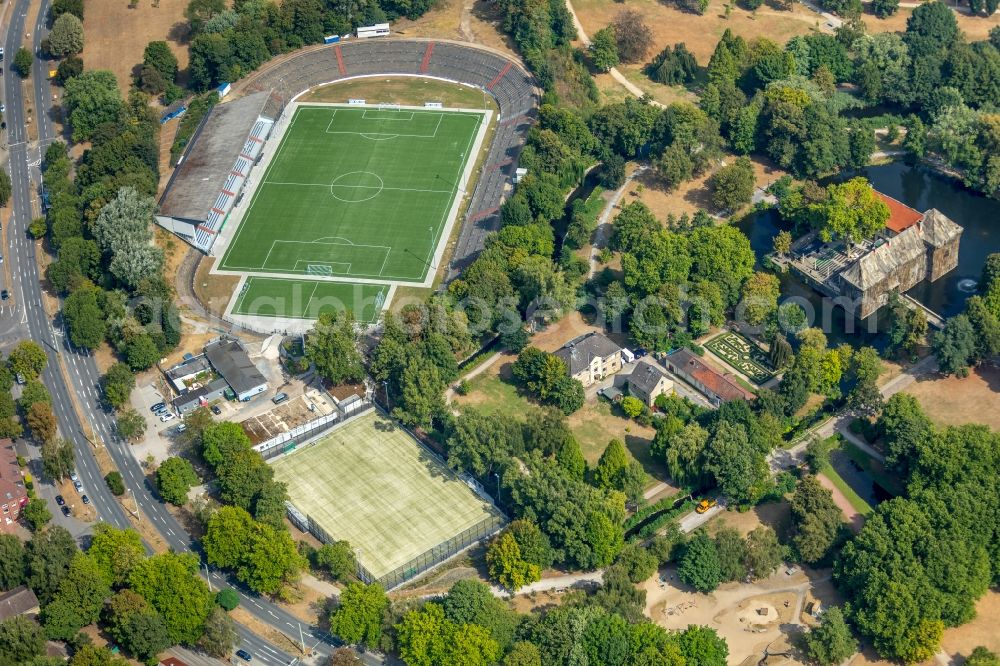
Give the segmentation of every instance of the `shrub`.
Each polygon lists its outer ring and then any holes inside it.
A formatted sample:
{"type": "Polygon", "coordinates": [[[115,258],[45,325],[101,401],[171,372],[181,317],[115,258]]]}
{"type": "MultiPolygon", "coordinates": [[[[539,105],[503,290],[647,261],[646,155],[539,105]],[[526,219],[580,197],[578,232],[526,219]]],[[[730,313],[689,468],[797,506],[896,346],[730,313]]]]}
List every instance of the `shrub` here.
{"type": "Polygon", "coordinates": [[[110,490],[114,495],[119,496],[123,495],[125,492],[125,488],[122,475],[117,471],[112,471],[105,476],[105,480],[110,490]]]}

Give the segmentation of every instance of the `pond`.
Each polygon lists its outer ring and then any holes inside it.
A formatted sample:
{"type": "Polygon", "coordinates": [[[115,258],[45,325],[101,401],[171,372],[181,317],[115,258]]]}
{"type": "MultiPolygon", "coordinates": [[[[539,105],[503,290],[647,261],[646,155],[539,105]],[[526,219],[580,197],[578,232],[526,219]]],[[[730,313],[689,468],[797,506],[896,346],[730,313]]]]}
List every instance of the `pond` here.
{"type": "MultiPolygon", "coordinates": [[[[920,211],[935,207],[964,228],[961,243],[957,268],[934,283],[922,282],[908,292],[912,296],[932,310],[946,317],[961,313],[967,298],[973,294],[987,255],[1000,251],[1000,201],[993,200],[968,190],[957,181],[943,176],[924,166],[895,162],[890,164],[870,167],[857,172],[845,172],[830,181],[838,181],[861,175],[869,179],[876,189],[920,211]]],[[[769,210],[751,215],[740,222],[739,226],[750,238],[752,247],[759,257],[771,251],[771,241],[781,228],[781,221],[775,211],[769,210]]]]}

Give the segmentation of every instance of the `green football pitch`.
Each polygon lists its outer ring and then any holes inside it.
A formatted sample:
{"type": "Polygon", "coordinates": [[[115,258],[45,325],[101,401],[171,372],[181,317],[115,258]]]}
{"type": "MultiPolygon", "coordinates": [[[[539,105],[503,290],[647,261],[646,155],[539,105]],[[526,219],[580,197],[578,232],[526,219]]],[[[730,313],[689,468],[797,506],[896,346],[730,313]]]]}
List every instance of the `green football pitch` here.
{"type": "Polygon", "coordinates": [[[320,315],[329,312],[350,311],[357,322],[374,323],[389,292],[389,285],[363,284],[309,280],[294,280],[249,276],[233,306],[232,313],[240,315],[302,319],[318,319],[320,315]]]}
{"type": "Polygon", "coordinates": [[[360,562],[376,579],[468,530],[484,529],[483,537],[503,520],[500,514],[474,492],[449,469],[433,458],[408,434],[392,421],[372,411],[351,419],[315,443],[278,459],[272,463],[275,479],[286,484],[290,501],[333,538],[347,540],[358,555],[360,562]]]}
{"type": "Polygon", "coordinates": [[[462,191],[463,172],[472,155],[474,141],[483,119],[482,114],[432,110],[301,105],[297,108],[235,234],[217,269],[224,271],[295,276],[350,277],[421,283],[426,277],[455,199],[462,191]]]}

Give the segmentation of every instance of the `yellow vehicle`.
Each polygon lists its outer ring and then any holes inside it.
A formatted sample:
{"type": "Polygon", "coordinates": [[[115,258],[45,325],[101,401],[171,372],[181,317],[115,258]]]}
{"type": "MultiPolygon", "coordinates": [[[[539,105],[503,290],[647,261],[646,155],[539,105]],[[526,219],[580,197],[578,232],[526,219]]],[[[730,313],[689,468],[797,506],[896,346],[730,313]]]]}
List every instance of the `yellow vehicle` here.
{"type": "Polygon", "coordinates": [[[714,499],[702,499],[696,507],[696,513],[702,514],[706,512],[711,508],[717,506],[717,501],[714,499]]]}

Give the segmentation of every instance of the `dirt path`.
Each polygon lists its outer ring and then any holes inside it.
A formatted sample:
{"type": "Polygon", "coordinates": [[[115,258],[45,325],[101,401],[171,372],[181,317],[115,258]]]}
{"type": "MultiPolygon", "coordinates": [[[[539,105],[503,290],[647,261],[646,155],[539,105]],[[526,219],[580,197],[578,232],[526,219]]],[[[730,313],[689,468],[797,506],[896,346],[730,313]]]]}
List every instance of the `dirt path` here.
{"type": "MultiPolygon", "coordinates": [[[[483,362],[461,378],[460,381],[466,381],[470,380],[486,371],[500,359],[505,354],[498,352],[492,355],[483,362]]],[[[446,391],[445,396],[445,400],[446,404],[450,404],[454,398],[456,394],[454,387],[450,386],[446,391]]]]}
{"type": "Polygon", "coordinates": [[[588,278],[592,278],[596,272],[600,263],[599,259],[602,251],[606,247],[612,231],[611,216],[633,179],[647,170],[648,166],[642,165],[629,174],[622,185],[610,198],[600,216],[595,232],[589,260],[590,264],[588,278]]]}
{"type": "Polygon", "coordinates": [[[841,509],[852,529],[855,533],[859,532],[864,522],[864,518],[860,513],[856,511],[847,498],[833,482],[824,475],[820,474],[816,477],[822,487],[831,491],[833,500],[837,507],[841,509]]]}

